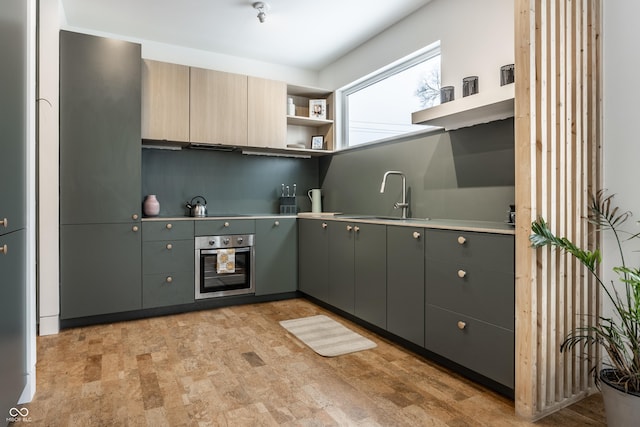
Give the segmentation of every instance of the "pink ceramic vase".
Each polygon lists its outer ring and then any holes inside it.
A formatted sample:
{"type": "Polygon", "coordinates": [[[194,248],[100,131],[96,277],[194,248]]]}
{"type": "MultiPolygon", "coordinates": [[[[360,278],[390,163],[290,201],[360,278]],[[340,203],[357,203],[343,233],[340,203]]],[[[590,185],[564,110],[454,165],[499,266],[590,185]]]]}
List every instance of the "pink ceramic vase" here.
{"type": "Polygon", "coordinates": [[[146,216],[150,217],[159,215],[160,209],[160,205],[155,195],[148,195],[145,199],[143,206],[143,211],[146,216]]]}

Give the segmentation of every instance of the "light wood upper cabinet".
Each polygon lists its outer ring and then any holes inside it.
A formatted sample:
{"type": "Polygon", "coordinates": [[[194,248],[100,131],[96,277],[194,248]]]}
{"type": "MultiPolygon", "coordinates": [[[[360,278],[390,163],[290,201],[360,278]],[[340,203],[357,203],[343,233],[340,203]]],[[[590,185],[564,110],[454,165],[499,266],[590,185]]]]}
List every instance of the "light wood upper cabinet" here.
{"type": "Polygon", "coordinates": [[[284,148],[286,145],[286,135],[287,129],[286,116],[287,88],[284,82],[276,81],[253,77],[248,77],[248,146],[261,147],[284,148]]]}
{"type": "Polygon", "coordinates": [[[150,60],[143,60],[142,65],[142,139],[181,141],[189,141],[189,66],[180,65],[150,60]]]}
{"type": "Polygon", "coordinates": [[[246,146],[248,130],[248,79],[247,75],[241,75],[191,67],[190,100],[190,139],[192,143],[215,144],[246,146]]]}

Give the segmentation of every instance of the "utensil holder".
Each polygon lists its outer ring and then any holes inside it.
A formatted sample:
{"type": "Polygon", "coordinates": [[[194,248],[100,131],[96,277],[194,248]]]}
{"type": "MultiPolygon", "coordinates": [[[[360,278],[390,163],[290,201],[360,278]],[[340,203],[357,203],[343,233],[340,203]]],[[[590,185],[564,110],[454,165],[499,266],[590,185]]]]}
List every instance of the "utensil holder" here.
{"type": "Polygon", "coordinates": [[[292,196],[284,196],[279,198],[280,208],[280,214],[297,214],[296,198],[292,196]]]}

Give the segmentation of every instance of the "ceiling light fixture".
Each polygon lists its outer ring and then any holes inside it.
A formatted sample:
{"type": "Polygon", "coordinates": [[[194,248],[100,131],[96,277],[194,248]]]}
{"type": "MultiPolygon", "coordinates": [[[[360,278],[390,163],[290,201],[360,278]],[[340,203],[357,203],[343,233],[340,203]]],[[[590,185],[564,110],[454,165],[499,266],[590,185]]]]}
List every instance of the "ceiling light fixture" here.
{"type": "Polygon", "coordinates": [[[258,11],[258,13],[257,17],[260,22],[260,23],[264,23],[266,19],[266,11],[268,11],[269,7],[269,5],[265,2],[256,2],[251,6],[258,11]]]}

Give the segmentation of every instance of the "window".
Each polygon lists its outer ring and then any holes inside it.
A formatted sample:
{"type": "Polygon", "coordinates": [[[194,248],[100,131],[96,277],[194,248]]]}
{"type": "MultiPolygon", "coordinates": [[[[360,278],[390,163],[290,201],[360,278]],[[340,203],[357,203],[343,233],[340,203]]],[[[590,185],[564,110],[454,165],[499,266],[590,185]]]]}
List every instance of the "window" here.
{"type": "Polygon", "coordinates": [[[440,85],[440,42],[426,48],[342,89],[340,98],[342,105],[342,147],[345,148],[405,134],[429,128],[429,126],[411,124],[411,113],[440,103],[439,89],[440,85]]]}

